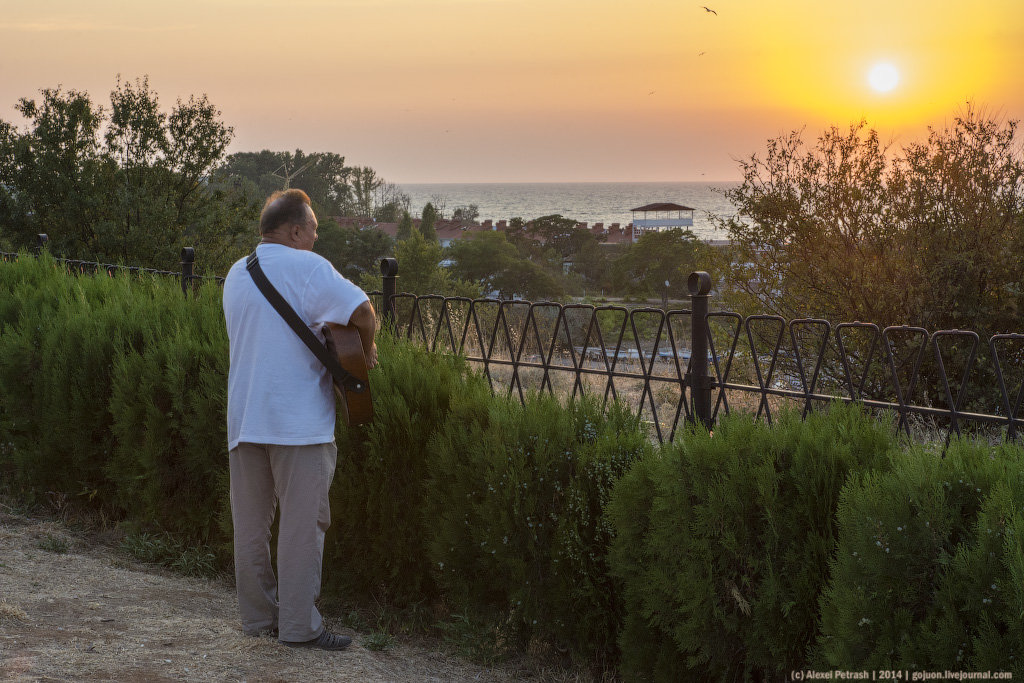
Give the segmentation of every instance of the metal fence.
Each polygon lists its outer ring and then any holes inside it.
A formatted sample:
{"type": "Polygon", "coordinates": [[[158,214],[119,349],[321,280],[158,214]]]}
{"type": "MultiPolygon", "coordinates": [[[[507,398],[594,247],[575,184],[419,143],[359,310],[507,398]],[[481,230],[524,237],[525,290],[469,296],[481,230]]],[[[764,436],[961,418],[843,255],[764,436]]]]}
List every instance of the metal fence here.
{"type": "MultiPolygon", "coordinates": [[[[879,326],[858,321],[835,324],[815,318],[786,320],[778,316],[711,311],[712,281],[706,272],[691,273],[688,282],[691,304],[689,309],[635,308],[397,293],[398,261],[387,257],[381,260],[382,290],[370,292],[386,327],[431,349],[460,354],[481,369],[495,391],[503,390],[524,402],[530,389],[576,397],[584,391],[631,405],[659,441],[671,441],[686,423],[700,423],[711,430],[720,415],[744,409],[769,422],[785,405],[799,409],[804,415],[833,401],[855,402],[894,414],[898,429],[909,435],[918,426],[949,437],[966,432],[1013,442],[1024,425],[1024,333],[992,334],[984,345],[976,332],[964,330],[929,331],[915,326],[879,326]]],[[[181,251],[181,272],[54,258],[75,273],[143,273],[177,277],[186,296],[204,278],[223,284],[224,278],[194,276],[195,250],[188,246],[181,251]]],[[[39,235],[36,254],[46,247],[46,235],[39,235]]],[[[0,260],[17,260],[18,254],[0,252],[0,260]]]]}
{"type": "Polygon", "coordinates": [[[711,429],[720,415],[744,409],[769,422],[787,404],[805,415],[833,401],[859,402],[873,409],[892,412],[899,430],[949,437],[965,433],[1014,441],[1024,422],[1020,412],[1024,391],[1024,334],[994,334],[983,345],[977,332],[962,330],[929,331],[909,326],[880,327],[863,321],[833,324],[823,319],[787,319],[769,315],[742,316],[734,312],[710,311],[711,279],[707,272],[692,273],[689,279],[691,308],[674,310],[419,295],[396,293],[395,272],[385,273],[383,292],[373,293],[386,318],[399,336],[418,341],[431,349],[461,354],[482,369],[493,389],[524,399],[529,389],[574,396],[586,391],[626,403],[639,413],[659,441],[672,440],[684,424],[700,422],[711,429]]]}
{"type": "MultiPolygon", "coordinates": [[[[53,256],[55,261],[67,267],[69,272],[80,274],[105,273],[112,278],[118,274],[131,274],[138,275],[145,274],[176,277],[180,280],[182,291],[187,294],[203,281],[208,280],[223,284],[224,277],[196,276],[194,272],[196,251],[191,247],[186,247],[181,250],[181,271],[170,271],[76,259],[53,256]]],[[[46,234],[39,234],[33,252],[37,257],[47,246],[48,238],[46,234]]],[[[11,252],[0,252],[0,260],[7,262],[19,259],[19,254],[11,252]]]]}

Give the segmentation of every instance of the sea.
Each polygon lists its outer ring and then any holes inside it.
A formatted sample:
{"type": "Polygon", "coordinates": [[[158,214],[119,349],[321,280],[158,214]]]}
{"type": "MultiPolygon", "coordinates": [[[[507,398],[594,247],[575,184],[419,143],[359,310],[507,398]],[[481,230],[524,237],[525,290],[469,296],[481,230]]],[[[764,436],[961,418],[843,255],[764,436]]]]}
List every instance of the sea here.
{"type": "Polygon", "coordinates": [[[556,213],[591,225],[600,221],[606,225],[617,222],[624,226],[633,220],[631,209],[651,203],[671,202],[694,208],[694,224],[692,231],[701,239],[726,239],[726,235],[714,227],[711,216],[730,217],[736,215],[736,208],[724,197],[724,190],[736,187],[737,182],[627,182],[621,183],[608,182],[604,183],[508,183],[402,184],[398,186],[411,198],[411,210],[418,216],[427,202],[443,207],[443,214],[449,217],[455,208],[475,204],[479,210],[479,220],[507,220],[517,216],[527,220],[556,213]]]}

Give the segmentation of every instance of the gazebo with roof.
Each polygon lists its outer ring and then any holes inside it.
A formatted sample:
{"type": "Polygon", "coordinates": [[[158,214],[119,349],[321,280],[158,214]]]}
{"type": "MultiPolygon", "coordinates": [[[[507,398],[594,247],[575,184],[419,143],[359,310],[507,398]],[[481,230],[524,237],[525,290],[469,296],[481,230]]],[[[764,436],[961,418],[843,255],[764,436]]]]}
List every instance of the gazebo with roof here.
{"type": "Polygon", "coordinates": [[[632,224],[633,228],[632,241],[635,242],[638,235],[650,230],[660,231],[666,229],[679,228],[688,228],[693,226],[693,208],[673,203],[664,202],[649,204],[632,209],[633,219],[632,224]],[[642,214],[642,218],[637,218],[637,213],[642,214]]]}

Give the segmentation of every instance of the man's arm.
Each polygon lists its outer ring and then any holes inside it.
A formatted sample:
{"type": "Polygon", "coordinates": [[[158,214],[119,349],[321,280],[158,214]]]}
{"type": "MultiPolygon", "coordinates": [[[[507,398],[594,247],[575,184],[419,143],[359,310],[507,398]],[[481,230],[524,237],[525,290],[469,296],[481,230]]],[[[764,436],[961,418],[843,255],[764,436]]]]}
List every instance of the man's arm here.
{"type": "Polygon", "coordinates": [[[377,330],[377,318],[371,303],[367,300],[358,306],[351,315],[349,324],[355,327],[359,333],[368,369],[377,366],[377,349],[375,343],[375,334],[377,330]]]}

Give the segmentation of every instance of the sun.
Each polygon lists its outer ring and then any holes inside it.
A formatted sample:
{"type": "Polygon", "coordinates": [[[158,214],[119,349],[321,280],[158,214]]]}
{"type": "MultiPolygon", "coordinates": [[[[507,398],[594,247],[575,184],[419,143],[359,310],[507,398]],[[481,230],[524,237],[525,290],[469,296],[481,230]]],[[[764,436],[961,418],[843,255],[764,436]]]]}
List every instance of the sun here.
{"type": "Polygon", "coordinates": [[[900,75],[898,71],[892,64],[883,62],[874,65],[868,73],[868,81],[871,87],[876,91],[880,93],[884,93],[892,91],[899,83],[900,75]]]}

